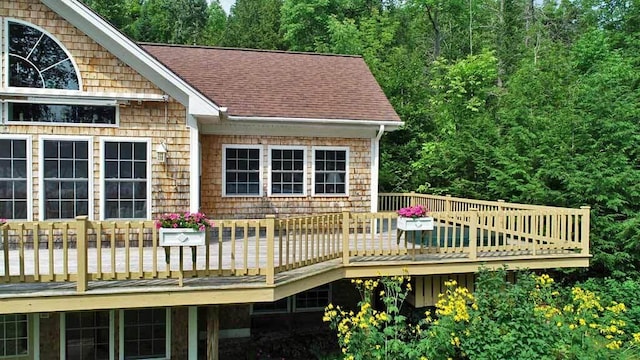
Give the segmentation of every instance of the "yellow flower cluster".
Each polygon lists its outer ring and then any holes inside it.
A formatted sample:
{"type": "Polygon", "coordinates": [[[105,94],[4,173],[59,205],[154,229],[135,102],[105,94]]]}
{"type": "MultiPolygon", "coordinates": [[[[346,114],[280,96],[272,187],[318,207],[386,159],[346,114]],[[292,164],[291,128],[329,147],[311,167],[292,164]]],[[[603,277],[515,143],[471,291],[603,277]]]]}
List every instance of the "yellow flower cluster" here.
{"type": "Polygon", "coordinates": [[[468,303],[475,309],[477,306],[474,302],[474,298],[467,288],[461,287],[456,287],[457,281],[451,280],[444,283],[447,288],[446,293],[438,295],[440,298],[436,304],[436,314],[440,316],[452,316],[453,320],[457,322],[461,322],[463,321],[468,322],[470,318],[468,310],[468,303]]]}
{"type": "Polygon", "coordinates": [[[588,290],[584,290],[579,287],[573,287],[572,292],[574,303],[579,303],[577,311],[578,312],[589,310],[593,310],[602,311],[604,310],[600,302],[600,298],[593,292],[588,290]]]}
{"type": "Polygon", "coordinates": [[[549,287],[555,282],[553,278],[552,278],[547,274],[543,274],[540,276],[536,277],[536,285],[538,285],[540,287],[549,287]]]}

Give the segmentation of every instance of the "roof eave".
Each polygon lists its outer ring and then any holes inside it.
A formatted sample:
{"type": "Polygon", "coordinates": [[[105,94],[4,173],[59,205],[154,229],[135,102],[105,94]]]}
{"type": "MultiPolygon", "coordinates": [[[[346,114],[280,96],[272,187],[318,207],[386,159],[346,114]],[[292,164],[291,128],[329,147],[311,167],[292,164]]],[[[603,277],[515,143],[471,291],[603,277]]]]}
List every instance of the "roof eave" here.
{"type": "Polygon", "coordinates": [[[219,116],[219,107],[205,96],[191,86],[130,39],[94,12],[76,0],[41,0],[41,2],[60,15],[114,55],[179,102],[188,107],[190,114],[197,116],[219,116]]]}
{"type": "Polygon", "coordinates": [[[377,127],[384,126],[384,131],[388,132],[396,130],[404,124],[404,122],[396,120],[377,120],[355,119],[343,119],[321,118],[309,118],[287,117],[275,117],[253,116],[248,116],[226,115],[223,113],[222,119],[237,122],[271,124],[280,123],[299,124],[318,125],[341,126],[350,126],[377,127]]]}

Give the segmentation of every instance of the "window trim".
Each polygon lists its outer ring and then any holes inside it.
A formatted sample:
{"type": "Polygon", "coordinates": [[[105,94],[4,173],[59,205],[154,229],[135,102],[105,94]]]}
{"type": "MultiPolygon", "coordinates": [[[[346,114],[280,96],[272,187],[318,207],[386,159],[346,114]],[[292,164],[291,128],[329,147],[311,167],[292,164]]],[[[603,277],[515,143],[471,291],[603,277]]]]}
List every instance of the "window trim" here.
{"type": "Polygon", "coordinates": [[[264,169],[263,152],[264,146],[260,145],[238,144],[223,144],[222,147],[222,197],[252,197],[250,198],[262,197],[264,193],[263,187],[264,185],[263,173],[264,169]],[[226,149],[257,149],[259,152],[259,194],[227,194],[226,189],[226,149]]]}
{"type": "MultiPolygon", "coordinates": [[[[27,219],[15,219],[20,220],[33,221],[33,175],[32,171],[33,161],[33,154],[32,137],[31,135],[9,134],[0,134],[0,139],[7,140],[26,140],[26,150],[27,162],[26,166],[27,186],[27,219]]],[[[12,221],[14,219],[8,219],[8,221],[12,221]]]]}
{"type": "MultiPolygon", "coordinates": [[[[109,313],[109,360],[115,360],[115,347],[114,349],[115,341],[115,310],[111,309],[112,310],[107,310],[109,313]]],[[[66,359],[66,312],[60,313],[60,329],[59,333],[60,355],[60,359],[66,359]]],[[[104,311],[104,310],[88,310],[89,312],[104,311]]]]}
{"type": "Polygon", "coordinates": [[[87,215],[89,220],[93,220],[95,211],[94,202],[95,193],[94,180],[95,168],[93,148],[94,148],[94,138],[91,136],[78,136],[56,135],[40,135],[38,140],[39,144],[39,154],[38,165],[40,170],[39,173],[39,188],[38,192],[39,200],[39,212],[38,217],[40,221],[45,221],[45,208],[44,163],[44,142],[49,140],[60,141],[86,141],[88,145],[88,213],[87,215]]]}
{"type": "Polygon", "coordinates": [[[107,105],[99,104],[94,106],[115,107],[115,120],[114,124],[99,124],[81,123],[59,122],[13,121],[9,121],[9,103],[25,103],[32,104],[55,105],[83,106],[88,104],[87,103],[83,103],[81,99],[69,99],[66,102],[58,104],[53,104],[45,99],[34,98],[28,101],[19,101],[5,100],[2,105],[2,120],[0,123],[6,126],[18,125],[27,126],[59,126],[64,127],[68,126],[79,127],[115,128],[120,128],[120,105],[107,105]]]}
{"type": "MultiPolygon", "coordinates": [[[[119,318],[118,327],[119,331],[118,352],[119,353],[118,360],[124,360],[124,339],[125,335],[124,322],[124,314],[125,310],[132,310],[136,311],[141,310],[145,310],[145,308],[138,309],[119,309],[119,318]]],[[[172,326],[171,319],[171,308],[165,308],[166,313],[165,328],[165,339],[166,343],[165,350],[165,359],[171,359],[171,339],[171,330],[172,326]]],[[[162,358],[151,358],[154,359],[164,359],[162,358]]]]}
{"type": "Polygon", "coordinates": [[[350,148],[347,146],[312,146],[312,157],[311,192],[312,196],[317,197],[349,197],[350,179],[350,148]],[[316,151],[318,150],[341,151],[345,151],[345,193],[338,193],[330,194],[320,193],[316,193],[315,187],[316,183],[316,151]]]}
{"type": "MultiPolygon", "coordinates": [[[[122,142],[143,143],[147,143],[147,189],[146,193],[147,201],[147,207],[146,220],[150,220],[152,217],[152,180],[152,169],[153,165],[152,150],[152,139],[144,137],[138,138],[133,137],[129,138],[125,137],[100,137],[99,142],[100,151],[99,156],[99,197],[100,201],[99,208],[99,219],[103,221],[106,220],[105,195],[105,183],[106,179],[104,175],[105,171],[105,142],[122,142]]],[[[141,220],[137,218],[125,219],[127,218],[119,218],[113,220],[141,220]]]]}
{"type": "MultiPolygon", "coordinates": [[[[3,76],[2,83],[3,88],[11,89],[18,88],[10,86],[9,85],[9,21],[31,27],[41,32],[52,40],[65,52],[74,68],[78,81],[78,90],[65,90],[74,93],[79,93],[83,91],[84,85],[80,70],[75,60],[75,59],[69,51],[58,38],[54,36],[48,31],[34,24],[20,19],[10,17],[2,18],[3,24],[3,36],[4,48],[3,46],[4,54],[4,64],[2,72],[3,76]]],[[[61,89],[56,89],[38,88],[36,89],[51,90],[63,90],[61,89]]]]}
{"type": "Polygon", "coordinates": [[[268,153],[268,161],[267,165],[268,179],[267,195],[270,197],[306,197],[308,192],[307,190],[308,184],[307,178],[308,174],[307,146],[283,145],[269,145],[267,149],[268,153]],[[272,194],[272,176],[273,172],[272,165],[272,150],[303,150],[303,193],[281,194],[272,194]]]}

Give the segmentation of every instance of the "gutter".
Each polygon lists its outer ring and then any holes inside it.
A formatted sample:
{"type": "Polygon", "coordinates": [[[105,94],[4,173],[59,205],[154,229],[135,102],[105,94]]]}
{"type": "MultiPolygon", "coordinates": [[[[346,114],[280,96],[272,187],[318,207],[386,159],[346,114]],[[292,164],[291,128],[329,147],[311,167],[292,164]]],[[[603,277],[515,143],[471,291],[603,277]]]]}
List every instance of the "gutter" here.
{"type": "Polygon", "coordinates": [[[254,122],[283,123],[309,124],[316,125],[338,125],[367,126],[373,126],[380,127],[381,132],[376,137],[381,137],[386,127],[391,128],[387,130],[392,131],[405,124],[401,121],[385,120],[378,121],[372,120],[344,119],[307,118],[270,117],[263,117],[259,116],[253,117],[228,115],[226,112],[223,112],[223,118],[230,121],[254,122]]]}

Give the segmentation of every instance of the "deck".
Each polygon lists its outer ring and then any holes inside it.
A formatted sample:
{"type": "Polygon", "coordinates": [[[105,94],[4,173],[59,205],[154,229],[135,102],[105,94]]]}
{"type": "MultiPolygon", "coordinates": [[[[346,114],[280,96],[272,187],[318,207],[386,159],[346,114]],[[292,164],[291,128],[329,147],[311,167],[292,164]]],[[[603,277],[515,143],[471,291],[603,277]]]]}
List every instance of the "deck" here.
{"type": "MultiPolygon", "coordinates": [[[[61,310],[122,306],[177,305],[271,301],[320,285],[343,278],[402,274],[422,275],[476,272],[480,266],[523,268],[585,267],[589,263],[588,209],[544,208],[498,202],[491,208],[489,202],[471,204],[464,210],[455,198],[422,197],[411,194],[410,203],[426,202],[436,225],[433,231],[403,233],[397,229],[396,212],[323,214],[291,218],[273,218],[246,220],[216,220],[214,228],[207,232],[207,246],[160,248],[153,222],[95,222],[82,218],[67,222],[8,223],[2,227],[2,250],[0,254],[0,304],[0,310],[31,312],[44,307],[61,310]]],[[[408,199],[400,198],[394,204],[384,206],[400,206],[408,199]]]]}

